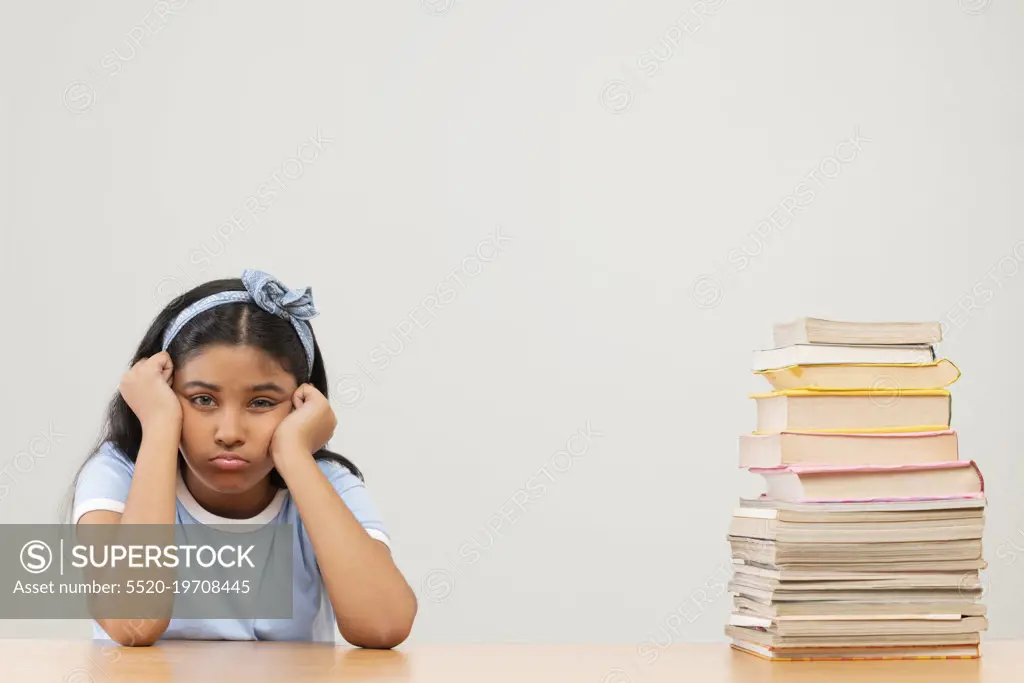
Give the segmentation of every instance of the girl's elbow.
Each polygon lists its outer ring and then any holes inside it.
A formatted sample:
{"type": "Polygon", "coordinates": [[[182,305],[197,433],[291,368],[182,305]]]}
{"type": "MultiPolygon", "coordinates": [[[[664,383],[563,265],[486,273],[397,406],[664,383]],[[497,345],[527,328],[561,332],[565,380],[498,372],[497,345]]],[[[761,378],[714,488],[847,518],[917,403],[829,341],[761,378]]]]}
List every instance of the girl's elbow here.
{"type": "Polygon", "coordinates": [[[125,638],[119,639],[118,640],[119,645],[127,647],[148,647],[154,645],[159,638],[145,639],[139,639],[132,637],[125,638]]]}
{"type": "Polygon", "coordinates": [[[339,628],[344,639],[353,646],[368,649],[391,649],[398,646],[407,639],[411,631],[411,621],[408,625],[394,626],[385,626],[375,629],[364,628],[355,633],[350,629],[341,629],[339,623],[339,628]]]}
{"type": "Polygon", "coordinates": [[[342,618],[337,620],[339,631],[346,642],[354,646],[369,649],[391,649],[403,643],[410,635],[418,610],[418,602],[415,593],[407,586],[407,591],[400,602],[387,610],[389,616],[377,619],[375,623],[361,623],[353,624],[351,620],[344,620],[348,623],[344,626],[342,618]]]}
{"type": "Polygon", "coordinates": [[[166,630],[170,619],[154,620],[126,620],[99,620],[100,625],[112,640],[125,647],[147,647],[155,644],[166,630]]]}
{"type": "Polygon", "coordinates": [[[404,617],[375,625],[365,624],[357,628],[343,628],[341,622],[338,623],[340,633],[347,642],[353,646],[369,649],[391,649],[403,643],[410,636],[415,616],[415,608],[411,613],[404,617]]]}

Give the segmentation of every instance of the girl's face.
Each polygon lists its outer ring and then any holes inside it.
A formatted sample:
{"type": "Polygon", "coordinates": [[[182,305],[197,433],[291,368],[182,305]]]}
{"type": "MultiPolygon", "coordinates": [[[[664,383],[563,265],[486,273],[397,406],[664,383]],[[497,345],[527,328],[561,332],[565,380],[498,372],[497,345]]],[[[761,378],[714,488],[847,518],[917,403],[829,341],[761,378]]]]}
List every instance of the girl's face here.
{"type": "Polygon", "coordinates": [[[254,488],[268,475],[274,466],[268,449],[276,428],[292,410],[291,396],[297,387],[296,378],[263,350],[250,346],[213,345],[203,349],[174,371],[173,388],[181,403],[183,415],[181,445],[186,463],[197,479],[212,490],[224,493],[239,493],[254,488]]]}

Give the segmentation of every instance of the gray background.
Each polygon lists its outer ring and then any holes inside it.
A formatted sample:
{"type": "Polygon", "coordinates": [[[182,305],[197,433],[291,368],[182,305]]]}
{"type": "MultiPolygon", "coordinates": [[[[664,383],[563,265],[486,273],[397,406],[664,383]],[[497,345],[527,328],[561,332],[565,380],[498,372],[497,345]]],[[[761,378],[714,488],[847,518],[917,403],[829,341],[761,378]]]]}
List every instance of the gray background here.
{"type": "MultiPolygon", "coordinates": [[[[0,30],[4,101],[0,172],[4,322],[0,522],[54,522],[58,504],[100,428],[103,410],[148,322],[183,287],[255,266],[293,286],[312,285],[322,315],[315,324],[338,395],[336,446],[360,465],[392,531],[396,560],[421,598],[412,642],[644,641],[674,623],[676,640],[721,640],[730,598],[703,599],[728,557],[724,533],[737,497],[760,486],[736,467],[736,437],[754,424],[750,351],[771,345],[771,324],[805,314],[849,320],[941,320],[949,336],[939,349],[964,371],[951,390],[963,456],[980,462],[991,500],[985,540],[992,637],[1023,636],[1024,579],[1024,524],[1020,448],[1024,435],[1017,359],[1022,329],[1024,234],[1021,221],[1024,7],[1008,0],[882,2],[452,1],[385,3],[180,2],[117,1],[100,5],[8,3],[0,30]],[[551,475],[544,493],[488,537],[488,523],[544,466],[551,475]],[[256,225],[219,235],[263,184],[277,185],[277,194],[256,225]],[[408,315],[441,285],[457,292],[424,330],[410,325],[408,315]],[[765,223],[803,182],[816,194],[784,228],[765,223]],[[556,453],[587,422],[602,435],[568,465],[556,453]],[[471,258],[497,229],[511,238],[488,263],[471,258]],[[384,370],[380,353],[398,327],[412,333],[384,370]],[[866,144],[840,146],[858,132],[866,144]],[[302,144],[320,135],[323,150],[302,144]]],[[[2,636],[89,636],[86,622],[0,622],[2,636]]]]}

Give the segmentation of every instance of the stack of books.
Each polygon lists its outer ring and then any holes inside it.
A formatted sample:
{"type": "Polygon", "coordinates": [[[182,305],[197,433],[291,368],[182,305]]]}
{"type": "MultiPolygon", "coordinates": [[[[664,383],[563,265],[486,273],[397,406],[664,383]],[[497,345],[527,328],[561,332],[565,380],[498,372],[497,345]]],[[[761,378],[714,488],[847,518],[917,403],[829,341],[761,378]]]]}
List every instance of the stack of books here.
{"type": "Polygon", "coordinates": [[[860,323],[804,318],[774,328],[774,348],[756,351],[753,370],[770,383],[772,391],[751,395],[756,402],[756,431],[740,436],[739,465],[762,477],[764,494],[752,499],[741,498],[728,530],[734,569],[729,588],[735,604],[725,631],[734,648],[774,660],[978,658],[980,634],[987,626],[980,571],[986,567],[982,551],[985,500],[983,479],[976,463],[960,457],[957,433],[951,426],[951,394],[946,387],[960,378],[960,370],[947,359],[936,359],[935,346],[942,338],[939,323],[860,323]]]}

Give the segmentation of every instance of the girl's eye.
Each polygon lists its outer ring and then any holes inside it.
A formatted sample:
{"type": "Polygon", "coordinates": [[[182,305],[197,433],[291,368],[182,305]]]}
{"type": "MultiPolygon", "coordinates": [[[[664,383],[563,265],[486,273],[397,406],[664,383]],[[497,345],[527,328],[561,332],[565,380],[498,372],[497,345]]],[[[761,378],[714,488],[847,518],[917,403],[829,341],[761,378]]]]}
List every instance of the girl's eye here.
{"type": "MultiPolygon", "coordinates": [[[[210,395],[200,395],[192,398],[191,402],[195,405],[202,407],[212,407],[216,404],[214,400],[210,395]]],[[[252,402],[252,406],[258,408],[271,408],[277,405],[276,403],[268,399],[256,399],[252,402]]]]}

